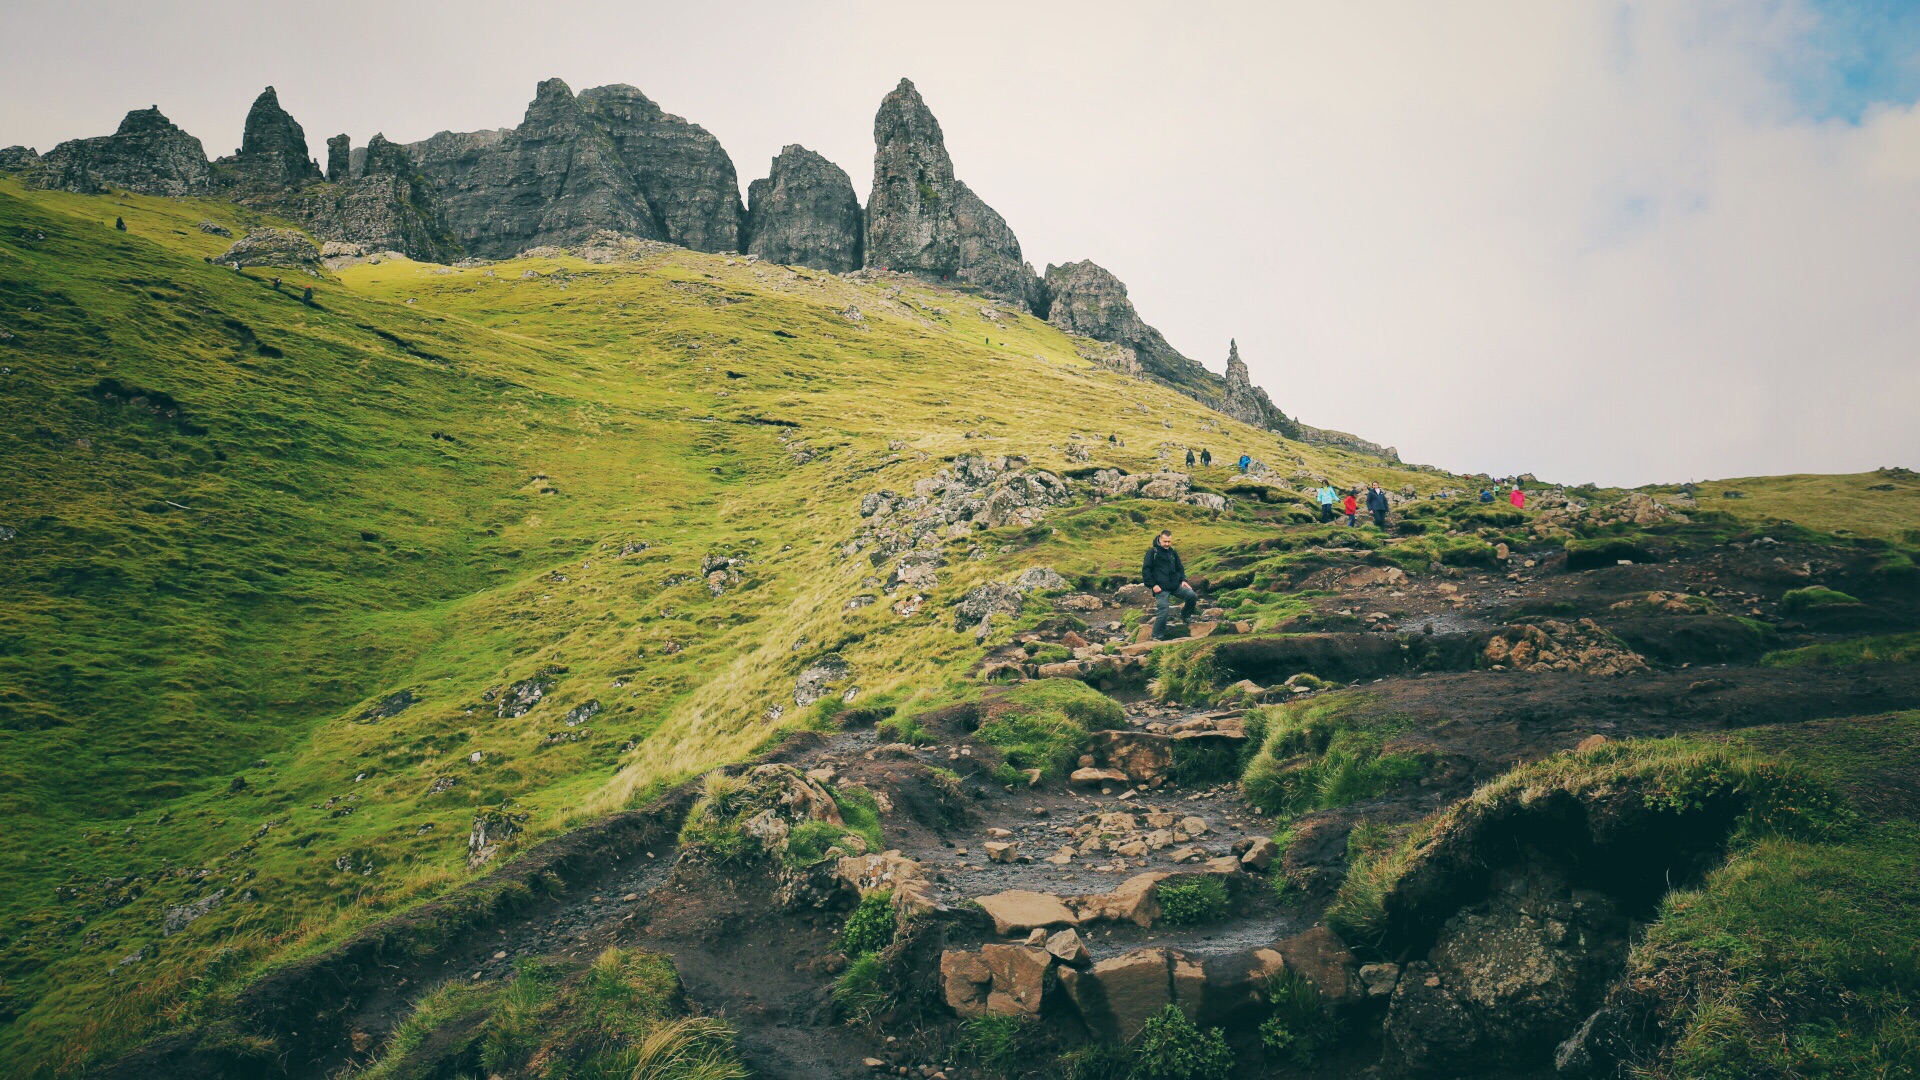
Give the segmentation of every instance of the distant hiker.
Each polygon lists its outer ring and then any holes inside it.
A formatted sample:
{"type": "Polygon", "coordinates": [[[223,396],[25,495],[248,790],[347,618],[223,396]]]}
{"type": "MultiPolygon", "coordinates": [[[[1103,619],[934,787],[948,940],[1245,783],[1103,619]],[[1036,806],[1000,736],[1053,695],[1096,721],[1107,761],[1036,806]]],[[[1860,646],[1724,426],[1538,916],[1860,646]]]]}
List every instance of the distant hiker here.
{"type": "Polygon", "coordinates": [[[1212,459],[1209,448],[1202,448],[1201,455],[1201,461],[1203,466],[1210,467],[1212,459]]]}
{"type": "Polygon", "coordinates": [[[1494,500],[1494,496],[1490,488],[1481,490],[1479,497],[1479,502],[1485,504],[1491,504],[1494,500]]]}
{"type": "Polygon", "coordinates": [[[308,286],[303,289],[302,302],[308,306],[313,306],[313,290],[311,286],[308,286]]]}
{"type": "Polygon", "coordinates": [[[119,231],[127,231],[127,227],[122,217],[116,217],[115,228],[119,231]]]}
{"type": "Polygon", "coordinates": [[[1117,435],[1110,433],[1108,440],[1110,444],[1118,444],[1117,435]]]}
{"type": "Polygon", "coordinates": [[[1196,462],[1196,455],[1192,449],[1188,448],[1185,455],[1185,463],[1188,468],[1194,467],[1196,462]]]}
{"type": "Polygon", "coordinates": [[[1187,580],[1183,563],[1172,542],[1172,532],[1163,529],[1157,536],[1144,557],[1142,567],[1142,581],[1151,588],[1156,599],[1156,611],[1152,626],[1152,640],[1165,640],[1167,625],[1171,617],[1171,600],[1177,596],[1183,601],[1182,620],[1191,619],[1197,607],[1198,595],[1187,580]]]}
{"type": "Polygon", "coordinates": [[[1373,517],[1374,525],[1378,528],[1385,529],[1390,506],[1388,495],[1375,481],[1370,487],[1367,497],[1367,508],[1373,517]]]}
{"type": "Polygon", "coordinates": [[[1342,511],[1346,518],[1346,525],[1352,528],[1356,523],[1358,505],[1354,492],[1349,492],[1344,498],[1342,504],[1342,511]]]}
{"type": "Polygon", "coordinates": [[[1339,497],[1336,489],[1327,481],[1316,492],[1321,514],[1320,522],[1325,523],[1331,522],[1335,515],[1335,505],[1339,497]]]}
{"type": "Polygon", "coordinates": [[[282,282],[280,278],[276,276],[271,279],[271,287],[277,292],[280,290],[282,282]]]}
{"type": "Polygon", "coordinates": [[[1517,482],[1513,487],[1510,495],[1509,500],[1513,508],[1517,510],[1524,509],[1526,500],[1525,494],[1517,482]]]}
{"type": "Polygon", "coordinates": [[[1238,462],[1238,466],[1240,471],[1243,475],[1247,473],[1252,463],[1250,455],[1243,453],[1238,462]]]}

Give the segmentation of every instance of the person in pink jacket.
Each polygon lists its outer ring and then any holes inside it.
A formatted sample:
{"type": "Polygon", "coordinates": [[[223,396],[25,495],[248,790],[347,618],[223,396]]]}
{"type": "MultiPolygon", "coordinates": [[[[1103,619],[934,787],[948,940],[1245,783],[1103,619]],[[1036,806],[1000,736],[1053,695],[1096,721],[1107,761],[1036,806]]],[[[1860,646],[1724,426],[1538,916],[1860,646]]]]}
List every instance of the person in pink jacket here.
{"type": "Polygon", "coordinates": [[[1509,497],[1511,505],[1516,509],[1524,509],[1526,500],[1525,493],[1517,483],[1513,487],[1509,497]]]}

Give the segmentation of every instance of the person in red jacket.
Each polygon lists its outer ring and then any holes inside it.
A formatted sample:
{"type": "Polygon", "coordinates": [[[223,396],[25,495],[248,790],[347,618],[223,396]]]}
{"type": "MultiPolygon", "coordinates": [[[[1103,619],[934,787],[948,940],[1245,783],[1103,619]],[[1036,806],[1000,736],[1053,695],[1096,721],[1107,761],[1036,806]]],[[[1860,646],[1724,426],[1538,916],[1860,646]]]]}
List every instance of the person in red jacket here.
{"type": "Polygon", "coordinates": [[[1346,518],[1346,524],[1350,527],[1355,526],[1358,506],[1356,496],[1350,491],[1345,497],[1342,504],[1342,508],[1346,518]]]}
{"type": "Polygon", "coordinates": [[[1526,500],[1525,494],[1517,482],[1513,487],[1509,497],[1511,505],[1517,510],[1524,509],[1526,500]]]}

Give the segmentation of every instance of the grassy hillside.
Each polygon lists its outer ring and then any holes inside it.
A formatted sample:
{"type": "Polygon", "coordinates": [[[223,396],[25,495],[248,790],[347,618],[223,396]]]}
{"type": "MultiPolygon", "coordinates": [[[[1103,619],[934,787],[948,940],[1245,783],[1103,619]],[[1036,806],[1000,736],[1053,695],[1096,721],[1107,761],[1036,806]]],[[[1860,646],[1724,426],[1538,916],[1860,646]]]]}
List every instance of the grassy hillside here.
{"type": "Polygon", "coordinates": [[[1258,534],[1246,508],[1221,517],[1174,503],[1144,503],[1146,521],[1102,511],[1059,534],[1046,527],[958,541],[924,612],[903,620],[885,603],[845,610],[873,568],[841,554],[868,490],[906,490],[957,454],[1025,454],[1056,470],[1076,432],[1099,463],[1143,470],[1196,444],[1355,482],[1375,477],[1432,491],[1445,477],[1288,443],[1081,360],[1072,341],[1034,318],[890,278],[867,282],[681,251],[603,267],[555,257],[458,270],[392,260],[310,279],[290,271],[229,269],[207,262],[229,243],[196,227],[205,219],[241,232],[256,219],[228,204],[27,192],[0,182],[0,394],[13,421],[0,427],[0,455],[13,469],[0,509],[8,597],[0,631],[0,855],[0,1042],[9,1058],[61,1070],[197,1010],[248,974],[470,877],[467,836],[478,810],[501,807],[528,841],[760,745],[783,725],[814,722],[793,704],[794,674],[826,651],[844,654],[867,701],[942,694],[979,655],[971,636],[953,632],[950,605],[970,584],[1045,562],[1068,574],[1129,574],[1152,527],[1175,523],[1193,556],[1258,534]],[[700,570],[707,555],[745,556],[738,579],[713,596],[700,570]],[[532,679],[545,695],[521,716],[502,715],[502,696],[532,679]]]}

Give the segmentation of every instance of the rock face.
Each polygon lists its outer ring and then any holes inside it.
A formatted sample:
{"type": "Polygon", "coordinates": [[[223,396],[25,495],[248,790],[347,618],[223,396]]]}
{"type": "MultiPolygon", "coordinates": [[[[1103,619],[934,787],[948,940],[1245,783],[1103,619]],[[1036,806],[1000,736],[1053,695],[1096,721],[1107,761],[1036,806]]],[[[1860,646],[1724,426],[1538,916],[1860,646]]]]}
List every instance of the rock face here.
{"type": "Polygon", "coordinates": [[[585,90],[577,100],[583,115],[610,139],[621,161],[651,209],[662,239],[694,250],[712,252],[740,250],[745,212],[740,203],[738,179],[731,159],[715,137],[700,126],[666,112],[631,85],[616,84],[585,90]]]}
{"type": "Polygon", "coordinates": [[[116,187],[140,194],[167,196],[205,195],[212,190],[212,173],[201,142],[173,124],[155,107],[128,112],[114,135],[67,141],[56,146],[40,160],[44,170],[38,183],[48,188],[92,195],[116,187]]]}
{"type": "Polygon", "coordinates": [[[40,164],[40,155],[32,148],[20,145],[14,145],[0,149],[0,171],[9,172],[19,172],[34,168],[40,164]]]}
{"type": "Polygon", "coordinates": [[[241,185],[274,190],[292,189],[322,180],[322,173],[310,158],[304,130],[281,106],[274,88],[269,86],[254,100],[246,119],[241,147],[236,155],[217,162],[241,185]]]}
{"type": "Polygon", "coordinates": [[[328,160],[326,177],[330,182],[341,183],[351,178],[351,143],[348,134],[342,133],[328,139],[328,160]]]}
{"type": "Polygon", "coordinates": [[[395,250],[417,259],[447,262],[462,255],[464,249],[450,236],[429,186],[417,174],[406,150],[377,133],[363,150],[351,155],[359,158],[358,176],[347,177],[350,158],[344,134],[329,141],[329,184],[317,185],[255,201],[301,221],[317,236],[354,245],[371,252],[395,250]]]}
{"type": "Polygon", "coordinates": [[[650,207],[622,163],[611,139],[586,117],[570,88],[560,79],[549,79],[540,84],[520,126],[507,133],[486,132],[468,136],[441,134],[411,148],[416,165],[432,185],[447,227],[468,251],[487,258],[510,257],[532,246],[576,244],[604,228],[652,239],[663,239],[650,207]]]}
{"type": "Polygon", "coordinates": [[[597,87],[576,97],[561,79],[542,81],[521,125],[510,131],[441,134],[407,147],[414,168],[428,179],[450,233],[468,252],[485,257],[508,257],[533,246],[575,246],[602,230],[709,251],[739,250],[744,216],[732,162],[716,139],[703,128],[669,114],[631,86],[597,87]]]}
{"type": "Polygon", "coordinates": [[[1112,344],[1130,352],[1141,371],[1195,394],[1204,393],[1211,396],[1217,389],[1205,367],[1177,352],[1156,329],[1142,321],[1129,298],[1126,286],[1113,274],[1088,259],[1059,266],[1048,265],[1044,281],[1049,304],[1048,321],[1065,331],[1112,344]]]}
{"type": "Polygon", "coordinates": [[[1459,1069],[1542,1063],[1562,1039],[1586,1018],[1625,957],[1628,925],[1608,896],[1572,887],[1554,871],[1501,872],[1488,899],[1459,913],[1443,926],[1429,958],[1409,964],[1393,992],[1385,1027],[1387,1038],[1409,1067],[1459,1069]]]}
{"type": "Polygon", "coordinates": [[[1310,444],[1328,446],[1380,457],[1390,462],[1399,462],[1397,451],[1394,447],[1386,447],[1345,432],[1318,428],[1303,424],[1297,424],[1300,440],[1310,444]]]}
{"type": "Polygon", "coordinates": [[[1224,393],[1219,407],[1222,412],[1252,426],[1278,431],[1296,438],[1300,429],[1274,405],[1266,392],[1251,383],[1248,369],[1238,352],[1236,340],[1231,340],[1224,382],[1224,393]]]}
{"type": "Polygon", "coordinates": [[[1041,291],[1033,271],[1023,261],[1019,244],[1003,218],[956,178],[940,126],[910,81],[905,79],[883,100],[875,119],[875,164],[867,217],[866,266],[973,284],[991,295],[1037,309],[1041,291]]]}
{"type": "Polygon", "coordinates": [[[850,179],[842,169],[807,148],[794,144],[784,147],[772,163],[769,176],[750,184],[746,231],[746,252],[776,263],[805,266],[838,273],[859,269],[862,265],[863,231],[861,210],[850,179]]]}

